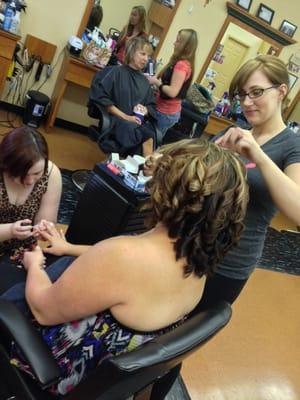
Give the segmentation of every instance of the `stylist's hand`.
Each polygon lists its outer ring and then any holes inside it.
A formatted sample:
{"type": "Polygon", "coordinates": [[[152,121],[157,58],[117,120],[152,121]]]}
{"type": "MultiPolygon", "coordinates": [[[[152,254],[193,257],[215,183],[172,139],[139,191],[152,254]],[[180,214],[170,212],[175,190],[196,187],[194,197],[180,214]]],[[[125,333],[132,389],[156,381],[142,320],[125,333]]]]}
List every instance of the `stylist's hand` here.
{"type": "Polygon", "coordinates": [[[256,164],[258,164],[265,156],[265,154],[255,139],[250,131],[242,129],[238,127],[232,127],[221,137],[214,142],[224,148],[229,149],[240,154],[241,155],[256,164]]]}
{"type": "Polygon", "coordinates": [[[31,268],[44,268],[45,266],[45,258],[41,249],[38,245],[32,251],[28,251],[24,252],[23,261],[24,268],[28,271],[31,268]]]}
{"type": "Polygon", "coordinates": [[[156,76],[152,76],[148,75],[147,78],[151,86],[152,85],[156,85],[154,86],[159,87],[161,84],[162,83],[160,79],[159,80],[156,76]]]}
{"type": "Polygon", "coordinates": [[[59,256],[67,254],[67,251],[69,243],[66,241],[65,236],[62,230],[58,231],[52,222],[45,223],[47,222],[44,223],[45,229],[41,231],[40,230],[40,234],[43,239],[48,241],[50,246],[43,249],[44,253],[52,254],[55,255],[59,256]]]}
{"type": "Polygon", "coordinates": [[[31,236],[32,236],[32,223],[30,219],[22,219],[24,220],[19,220],[11,224],[11,234],[12,238],[16,239],[23,240],[31,236]]]}

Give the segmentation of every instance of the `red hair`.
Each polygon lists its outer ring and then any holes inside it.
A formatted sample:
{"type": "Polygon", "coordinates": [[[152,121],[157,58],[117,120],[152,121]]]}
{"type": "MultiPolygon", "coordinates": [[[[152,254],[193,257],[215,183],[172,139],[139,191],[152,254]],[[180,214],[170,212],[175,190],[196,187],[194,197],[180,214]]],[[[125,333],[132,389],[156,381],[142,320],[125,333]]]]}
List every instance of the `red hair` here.
{"type": "Polygon", "coordinates": [[[27,126],[23,126],[6,133],[0,145],[0,171],[1,173],[5,172],[13,177],[20,177],[22,183],[23,182],[30,168],[41,159],[45,160],[44,174],[48,168],[48,146],[44,137],[37,131],[27,126]]]}

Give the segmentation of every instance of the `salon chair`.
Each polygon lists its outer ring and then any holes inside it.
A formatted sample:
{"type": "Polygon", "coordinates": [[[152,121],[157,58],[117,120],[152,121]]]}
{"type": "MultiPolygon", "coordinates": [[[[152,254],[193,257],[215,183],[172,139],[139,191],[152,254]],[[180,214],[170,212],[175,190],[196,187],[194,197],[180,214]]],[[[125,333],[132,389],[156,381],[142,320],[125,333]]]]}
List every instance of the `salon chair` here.
{"type": "MultiPolygon", "coordinates": [[[[192,353],[196,351],[226,325],[231,317],[231,307],[227,302],[222,302],[208,310],[196,313],[179,326],[168,332],[127,353],[110,358],[104,361],[85,379],[69,393],[61,398],[67,400],[124,400],[128,399],[145,400],[149,399],[153,384],[174,368],[192,353]]],[[[50,400],[54,398],[45,389],[59,380],[59,369],[49,349],[39,334],[13,303],[0,299],[0,394],[2,400],[50,400]],[[13,339],[22,351],[37,380],[32,379],[9,363],[10,344],[13,339]]]]}
{"type": "MultiPolygon", "coordinates": [[[[89,96],[89,100],[87,105],[88,109],[88,114],[90,117],[98,120],[98,126],[94,125],[89,126],[88,133],[89,138],[97,143],[102,152],[106,154],[119,153],[121,158],[125,158],[129,155],[142,154],[142,145],[136,147],[125,153],[120,153],[118,144],[114,140],[113,132],[111,134],[111,119],[109,114],[104,107],[98,104],[93,98],[93,86],[97,87],[98,82],[102,80],[115,66],[109,66],[96,73],[93,79],[89,96]]],[[[75,186],[81,191],[82,191],[90,176],[90,171],[86,170],[78,170],[73,172],[72,176],[72,180],[75,186]]],[[[162,137],[161,133],[157,128],[153,119],[148,119],[153,129],[153,133],[154,149],[160,145],[162,141],[162,137]]]]}
{"type": "Polygon", "coordinates": [[[190,108],[183,102],[182,107],[180,119],[174,126],[167,131],[163,139],[163,144],[172,143],[183,139],[194,138],[199,138],[203,133],[208,122],[210,113],[205,114],[196,112],[190,108]]]}
{"type": "Polygon", "coordinates": [[[214,108],[214,104],[211,95],[205,87],[199,84],[195,83],[189,88],[186,98],[182,102],[182,106],[180,118],[177,124],[166,132],[166,135],[164,136],[163,143],[171,143],[182,139],[193,138],[199,138],[205,130],[208,123],[210,114],[214,108]]]}
{"type": "Polygon", "coordinates": [[[188,135],[192,138],[196,138],[201,136],[205,129],[208,123],[211,112],[203,113],[198,112],[190,107],[187,102],[183,101],[180,122],[181,126],[186,130],[188,135]]]}

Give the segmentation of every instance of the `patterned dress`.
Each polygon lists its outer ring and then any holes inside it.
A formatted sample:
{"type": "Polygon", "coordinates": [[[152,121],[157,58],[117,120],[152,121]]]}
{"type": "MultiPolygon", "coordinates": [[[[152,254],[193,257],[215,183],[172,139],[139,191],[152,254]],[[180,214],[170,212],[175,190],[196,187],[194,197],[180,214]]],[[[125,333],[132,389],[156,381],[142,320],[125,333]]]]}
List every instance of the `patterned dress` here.
{"type": "MultiPolygon", "coordinates": [[[[49,179],[48,174],[44,174],[34,187],[24,204],[20,205],[15,205],[10,203],[5,184],[4,179],[2,174],[0,174],[0,224],[9,223],[24,219],[29,219],[33,220],[40,207],[42,196],[46,193],[49,179]]],[[[21,247],[25,248],[31,244],[31,238],[24,240],[12,239],[0,242],[0,256],[5,253],[13,254],[15,250],[20,249],[21,247]]]]}
{"type": "MultiPolygon", "coordinates": [[[[167,328],[157,331],[146,333],[133,331],[117,322],[109,311],[107,311],[81,320],[49,327],[43,327],[34,322],[36,327],[49,347],[61,370],[61,378],[60,382],[49,389],[51,393],[58,396],[66,394],[74,388],[91,371],[104,360],[121,353],[128,352],[157,336],[176,327],[184,321],[182,320],[167,328]]],[[[26,363],[16,345],[13,345],[11,363],[29,374],[34,378],[29,366],[26,363]]]]}

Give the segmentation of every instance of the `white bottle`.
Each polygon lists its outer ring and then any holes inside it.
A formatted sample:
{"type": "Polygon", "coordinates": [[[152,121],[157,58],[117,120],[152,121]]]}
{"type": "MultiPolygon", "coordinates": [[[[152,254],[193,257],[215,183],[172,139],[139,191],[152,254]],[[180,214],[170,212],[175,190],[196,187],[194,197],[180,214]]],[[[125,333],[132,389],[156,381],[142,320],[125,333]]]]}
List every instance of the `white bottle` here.
{"type": "Polygon", "coordinates": [[[20,11],[16,11],[16,12],[12,19],[10,28],[10,32],[14,34],[18,34],[19,33],[20,23],[20,11]]]}

